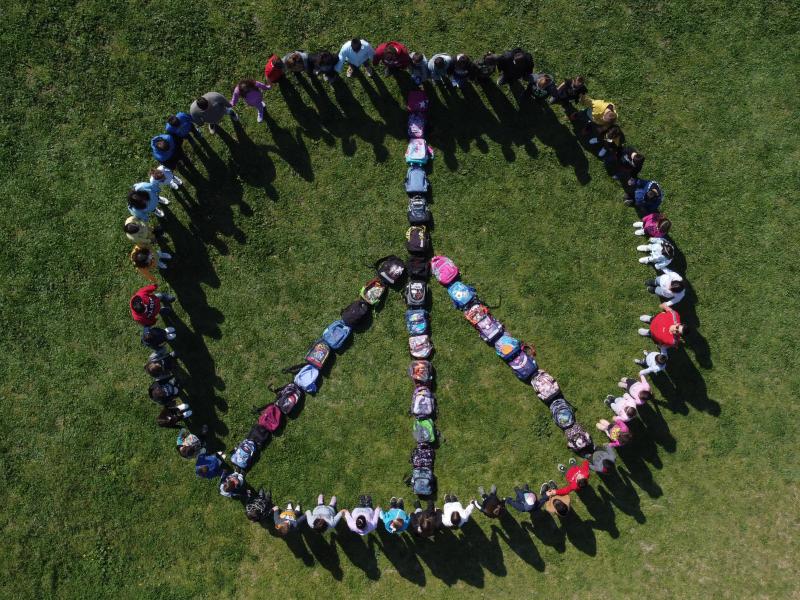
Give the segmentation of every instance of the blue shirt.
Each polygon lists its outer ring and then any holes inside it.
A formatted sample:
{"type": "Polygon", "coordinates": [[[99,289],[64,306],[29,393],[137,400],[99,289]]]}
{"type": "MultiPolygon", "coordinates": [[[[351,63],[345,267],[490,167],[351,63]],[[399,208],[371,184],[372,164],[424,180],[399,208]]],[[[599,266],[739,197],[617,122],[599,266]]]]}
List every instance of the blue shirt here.
{"type": "Polygon", "coordinates": [[[130,206],[128,208],[131,215],[143,221],[148,221],[150,213],[151,213],[157,208],[159,201],[159,196],[160,186],[155,183],[145,182],[135,183],[133,187],[134,191],[143,191],[148,193],[149,197],[147,205],[141,209],[130,206]]]}
{"type": "Polygon", "coordinates": [[[198,476],[211,479],[220,476],[222,469],[222,460],[215,454],[208,454],[204,451],[201,451],[196,460],[196,464],[195,471],[198,476]],[[200,471],[200,467],[207,467],[208,470],[205,474],[200,471]]]}
{"type": "Polygon", "coordinates": [[[154,159],[160,163],[165,163],[174,157],[177,146],[175,139],[169,134],[161,134],[152,138],[150,144],[152,154],[154,159]],[[167,141],[168,147],[166,150],[159,150],[156,145],[161,140],[167,141]]]}
{"type": "Polygon", "coordinates": [[[168,134],[181,138],[187,138],[193,129],[194,126],[192,116],[184,112],[180,112],[175,115],[180,122],[179,126],[175,127],[168,123],[165,125],[165,129],[168,134]]]}
{"type": "Polygon", "coordinates": [[[386,531],[390,533],[399,533],[404,531],[408,528],[410,521],[410,517],[404,510],[397,508],[393,508],[388,511],[382,512],[381,517],[384,523],[386,531]],[[401,518],[403,520],[403,524],[401,528],[394,530],[392,528],[392,521],[397,518],[401,518]]]}
{"type": "Polygon", "coordinates": [[[635,205],[651,213],[656,212],[663,200],[663,192],[657,182],[652,180],[645,180],[637,179],[635,183],[634,194],[635,205]],[[658,194],[655,198],[647,199],[647,193],[654,187],[658,187],[658,194]]]}

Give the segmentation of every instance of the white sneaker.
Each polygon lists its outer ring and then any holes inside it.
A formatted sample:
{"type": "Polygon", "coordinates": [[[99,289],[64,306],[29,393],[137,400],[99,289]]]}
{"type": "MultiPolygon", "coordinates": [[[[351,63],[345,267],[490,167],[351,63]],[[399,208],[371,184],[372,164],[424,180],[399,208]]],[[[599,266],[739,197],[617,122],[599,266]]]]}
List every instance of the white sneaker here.
{"type": "Polygon", "coordinates": [[[155,208],[153,212],[157,217],[162,218],[164,217],[164,213],[162,209],[158,208],[155,208]]]}
{"type": "Polygon", "coordinates": [[[169,335],[174,335],[175,333],[175,328],[173,327],[167,327],[166,329],[165,327],[165,332],[169,335]]]}
{"type": "Polygon", "coordinates": [[[158,268],[161,269],[166,269],[167,267],[167,266],[164,262],[160,261],[157,264],[158,268]]]}
{"type": "Polygon", "coordinates": [[[239,121],[239,117],[237,113],[232,111],[233,112],[229,113],[230,117],[231,117],[232,121],[237,122],[239,121]]]}
{"type": "Polygon", "coordinates": [[[193,413],[192,410],[187,410],[182,413],[182,417],[185,418],[183,419],[191,417],[193,413]]]}
{"type": "Polygon", "coordinates": [[[172,255],[168,253],[159,251],[158,254],[159,257],[166,260],[170,260],[172,257],[172,255]]]}
{"type": "Polygon", "coordinates": [[[351,78],[353,75],[354,71],[352,66],[348,65],[347,71],[346,72],[346,76],[347,78],[351,78]]]}
{"type": "Polygon", "coordinates": [[[651,321],[651,316],[647,315],[640,315],[639,320],[645,323],[650,323],[651,321]]]}
{"type": "Polygon", "coordinates": [[[644,230],[642,229],[638,229],[640,230],[635,231],[635,235],[640,236],[644,236],[645,234],[644,230]]]}
{"type": "Polygon", "coordinates": [[[591,137],[588,141],[589,144],[597,144],[598,142],[598,138],[594,137],[592,139],[591,137]]]}
{"type": "Polygon", "coordinates": [[[639,327],[638,332],[640,336],[648,337],[649,335],[649,331],[648,329],[640,328],[639,327]]]}
{"type": "Polygon", "coordinates": [[[367,77],[372,77],[374,71],[372,67],[368,65],[365,65],[364,70],[365,73],[367,77]]]}
{"type": "Polygon", "coordinates": [[[213,135],[217,134],[216,133],[216,125],[214,124],[208,124],[209,133],[213,135]]]}
{"type": "Polygon", "coordinates": [[[159,203],[163,205],[168,205],[170,204],[170,200],[168,198],[161,196],[159,196],[159,203]]]}
{"type": "Polygon", "coordinates": [[[182,412],[188,409],[189,407],[189,405],[185,403],[183,403],[176,406],[176,408],[182,412]]]}
{"type": "Polygon", "coordinates": [[[641,257],[640,259],[639,257],[639,262],[642,264],[648,264],[649,262],[649,257],[641,257]]]}
{"type": "Polygon", "coordinates": [[[183,180],[176,175],[173,175],[173,178],[172,183],[177,184],[177,187],[179,187],[183,185],[183,180]]]}

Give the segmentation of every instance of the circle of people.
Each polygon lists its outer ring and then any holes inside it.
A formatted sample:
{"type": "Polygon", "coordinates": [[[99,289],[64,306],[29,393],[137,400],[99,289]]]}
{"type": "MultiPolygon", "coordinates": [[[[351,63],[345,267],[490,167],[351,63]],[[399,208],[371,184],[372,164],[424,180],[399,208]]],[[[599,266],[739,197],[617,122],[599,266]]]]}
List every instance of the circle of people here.
{"type": "Polygon", "coordinates": [[[634,361],[641,367],[637,378],[622,377],[618,383],[622,395],[609,395],[604,401],[614,414],[611,420],[601,419],[596,426],[610,441],[602,446],[589,445],[575,452],[582,457],[557,466],[566,480],[561,487],[550,479],[534,490],[527,483],[514,487],[512,496],[499,495],[496,486],[478,488],[479,497],[463,505],[454,494],[445,494],[440,508],[429,498],[424,509],[419,499],[407,512],[403,498],[392,497],[385,507],[374,506],[370,495],[362,495],[353,510],[339,509],[335,495],[326,500],[321,493],[312,508],[304,512],[299,500],[276,506],[270,492],[247,485],[242,468],[228,466],[225,453],[206,451],[203,440],[207,424],[194,433],[181,428],[176,445],[181,458],[194,459],[197,476],[218,479],[220,495],[242,500],[248,519],[257,522],[270,518],[278,535],[285,536],[305,525],[320,534],[335,528],[343,517],[350,531],[366,536],[382,523],[390,535],[410,531],[421,537],[430,537],[440,528],[458,528],[468,521],[474,509],[493,519],[502,516],[508,506],[524,514],[544,510],[565,519],[570,513],[570,494],[587,486],[592,472],[602,475],[615,467],[616,450],[633,439],[629,423],[638,416],[637,408],[653,398],[647,378],[665,371],[669,350],[681,344],[688,330],[674,306],[686,295],[683,277],[668,268],[676,251],[667,237],[672,222],[659,210],[664,195],[658,182],[639,178],[646,157],[625,142],[615,103],[590,97],[583,77],[571,77],[556,85],[553,75],[535,71],[532,55],[519,47],[503,53],[490,52],[475,61],[465,54],[436,53],[429,59],[421,52],[410,52],[401,42],[389,41],[374,48],[365,39],[353,38],[336,53],[293,51],[281,58],[273,54],[264,67],[265,82],[244,78],[235,86],[230,98],[216,92],[205,93],[192,102],[188,112],[178,112],[167,119],[164,133],[154,136],[149,144],[157,166],[150,170],[150,180],[134,184],[127,195],[129,215],[124,224],[124,233],[134,245],[129,260],[150,284],[136,291],[129,303],[132,319],[142,327],[141,342],[151,350],[144,369],[152,379],[148,396],[162,408],[156,420],[160,427],[176,427],[193,415],[190,406],[181,399],[181,385],[174,375],[178,357],[168,344],[177,337],[174,327],[158,327],[159,314],[169,319],[175,297],[160,290],[153,270],[167,270],[171,255],[158,249],[166,234],[153,216],[162,218],[170,201],[161,194],[164,188],[179,189],[184,183],[175,172],[188,158],[182,147],[186,140],[194,146],[202,137],[203,124],[212,135],[225,117],[239,121],[234,108],[240,101],[256,110],[258,123],[264,121],[264,93],[288,77],[318,77],[335,84],[343,71],[346,77],[374,75],[374,67],[383,67],[385,76],[407,72],[416,87],[434,84],[460,87],[472,81],[488,85],[497,72],[496,85],[527,84],[523,92],[534,100],[562,106],[586,144],[604,161],[612,176],[624,187],[623,203],[636,208],[640,218],[633,223],[634,234],[647,240],[636,249],[645,254],[638,261],[654,268],[657,274],[645,282],[646,290],[660,298],[662,311],[655,315],[642,314],[639,335],[650,338],[658,346],[634,361]]]}

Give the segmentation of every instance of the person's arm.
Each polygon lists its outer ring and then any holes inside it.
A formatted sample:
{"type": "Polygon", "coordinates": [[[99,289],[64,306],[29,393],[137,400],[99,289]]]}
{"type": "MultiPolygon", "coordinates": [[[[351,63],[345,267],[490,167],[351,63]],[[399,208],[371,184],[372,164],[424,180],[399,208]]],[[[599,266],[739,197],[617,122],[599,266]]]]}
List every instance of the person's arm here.
{"type": "Polygon", "coordinates": [[[670,307],[678,303],[684,298],[685,294],[685,290],[682,291],[675,294],[668,301],[664,303],[666,307],[670,307]]]}
{"type": "Polygon", "coordinates": [[[333,518],[331,522],[330,527],[331,529],[336,528],[343,515],[345,512],[345,510],[340,510],[333,518]]]}
{"type": "Polygon", "coordinates": [[[379,523],[383,510],[379,507],[373,511],[373,515],[370,524],[373,530],[379,523]]]}
{"type": "Polygon", "coordinates": [[[157,281],[155,277],[151,272],[152,264],[145,267],[137,267],[137,271],[145,278],[150,281],[154,283],[157,281]]]}
{"type": "Polygon", "coordinates": [[[240,96],[240,89],[238,85],[234,88],[230,102],[231,106],[235,106],[238,104],[240,96]]]}
{"type": "Polygon", "coordinates": [[[280,514],[280,510],[278,506],[274,506],[272,510],[273,512],[273,521],[274,525],[278,525],[281,521],[280,514]]]}
{"type": "Polygon", "coordinates": [[[272,86],[268,83],[264,83],[256,80],[255,84],[257,88],[263,91],[270,90],[272,86]]]}
{"type": "Polygon", "coordinates": [[[470,517],[474,509],[477,504],[475,500],[474,500],[464,509],[463,514],[463,521],[461,522],[466,522],[470,517]]]}
{"type": "Polygon", "coordinates": [[[378,65],[382,60],[387,43],[381,43],[374,52],[372,56],[372,61],[373,65],[378,65]]]}
{"type": "Polygon", "coordinates": [[[345,510],[341,512],[343,512],[346,523],[348,527],[351,531],[358,532],[358,529],[356,525],[355,520],[349,510],[345,510]]]}
{"type": "Polygon", "coordinates": [[[311,511],[307,509],[304,515],[302,515],[306,518],[306,522],[310,524],[313,520],[313,515],[311,511]]]}

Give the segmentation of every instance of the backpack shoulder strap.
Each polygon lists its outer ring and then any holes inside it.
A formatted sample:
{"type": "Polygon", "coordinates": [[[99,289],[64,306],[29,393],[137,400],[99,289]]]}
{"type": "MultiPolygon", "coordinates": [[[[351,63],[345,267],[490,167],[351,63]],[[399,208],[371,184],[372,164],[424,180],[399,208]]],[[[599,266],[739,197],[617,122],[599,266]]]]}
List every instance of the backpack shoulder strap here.
{"type": "Polygon", "coordinates": [[[308,364],[309,363],[301,363],[282,369],[283,374],[284,373],[297,374],[300,370],[308,364]]]}

